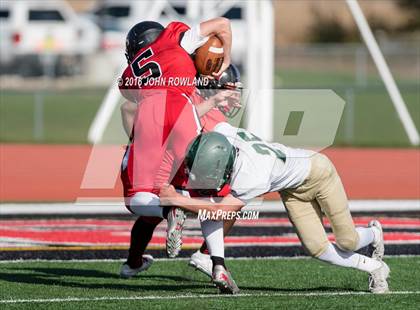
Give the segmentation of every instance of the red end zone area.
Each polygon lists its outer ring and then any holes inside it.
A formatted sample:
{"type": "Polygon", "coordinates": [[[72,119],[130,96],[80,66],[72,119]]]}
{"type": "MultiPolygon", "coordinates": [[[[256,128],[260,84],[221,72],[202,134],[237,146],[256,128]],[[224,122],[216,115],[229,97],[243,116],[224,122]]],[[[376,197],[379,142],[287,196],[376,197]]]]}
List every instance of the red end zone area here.
{"type": "MultiPolygon", "coordinates": [[[[0,220],[0,260],[13,259],[17,257],[36,258],[98,258],[116,258],[125,257],[130,241],[130,230],[133,224],[133,220],[128,218],[110,219],[83,219],[70,218],[62,219],[0,220]]],[[[288,256],[303,255],[304,251],[290,221],[284,217],[269,218],[265,217],[254,220],[238,220],[230,234],[225,239],[225,245],[228,255],[233,257],[242,256],[288,256]]],[[[383,226],[387,255],[420,254],[420,220],[407,217],[382,216],[378,218],[383,226]]],[[[181,256],[187,257],[203,243],[199,221],[191,218],[186,220],[181,256]]],[[[163,257],[165,252],[166,228],[166,223],[162,222],[155,230],[147,251],[157,257],[163,257]]],[[[372,218],[355,216],[354,221],[356,225],[366,226],[372,218]]],[[[334,241],[329,223],[325,220],[325,225],[330,240],[334,241]]]]}
{"type": "MultiPolygon", "coordinates": [[[[122,191],[118,171],[124,149],[120,146],[96,146],[93,152],[92,146],[84,145],[24,145],[2,144],[0,148],[0,200],[12,202],[59,201],[74,201],[79,198],[100,197],[122,197],[122,191]]],[[[350,199],[420,199],[420,149],[367,149],[339,148],[329,149],[324,152],[334,163],[343,181],[350,199]]],[[[270,196],[270,198],[277,198],[276,194],[270,196]]]]}
{"type": "MultiPolygon", "coordinates": [[[[106,247],[121,246],[127,249],[130,241],[130,230],[135,221],[129,220],[89,219],[48,219],[44,220],[10,220],[0,221],[0,234],[4,240],[0,244],[2,250],[30,247],[53,246],[79,246],[86,247],[99,246],[106,247]]],[[[238,220],[234,227],[244,230],[249,229],[247,234],[228,236],[225,239],[226,246],[276,246],[301,245],[297,235],[292,232],[292,225],[287,218],[262,218],[255,220],[238,220]],[[257,227],[264,227],[268,229],[265,235],[259,235],[258,232],[250,233],[257,227]],[[276,235],[274,231],[270,235],[270,228],[280,230],[285,229],[276,235]]],[[[420,243],[420,219],[390,217],[379,217],[384,229],[384,239],[386,244],[420,243]]],[[[183,237],[183,248],[198,248],[203,241],[199,221],[190,218],[186,223],[187,234],[183,237]]],[[[157,228],[150,243],[150,247],[165,249],[166,231],[166,223],[161,223],[157,228]]],[[[366,226],[372,218],[362,217],[355,217],[354,221],[356,226],[366,226]]],[[[330,228],[328,221],[324,221],[325,227],[330,228]]],[[[329,233],[329,239],[334,241],[334,236],[329,233]]]]}

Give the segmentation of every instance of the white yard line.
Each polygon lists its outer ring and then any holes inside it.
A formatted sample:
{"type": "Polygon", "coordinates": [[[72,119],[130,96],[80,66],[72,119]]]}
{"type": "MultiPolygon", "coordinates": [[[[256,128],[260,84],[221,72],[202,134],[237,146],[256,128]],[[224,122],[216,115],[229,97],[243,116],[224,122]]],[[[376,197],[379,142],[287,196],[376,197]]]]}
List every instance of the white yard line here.
{"type": "MultiPolygon", "coordinates": [[[[139,300],[173,300],[186,299],[209,298],[227,298],[250,297],[302,297],[333,296],[351,296],[372,295],[372,293],[366,292],[342,291],[344,292],[320,292],[298,293],[271,293],[251,294],[245,293],[234,295],[206,294],[189,294],[170,296],[166,295],[136,296],[117,296],[113,297],[109,296],[97,297],[86,297],[88,298],[78,297],[53,298],[37,299],[6,299],[0,300],[0,304],[32,303],[51,303],[74,302],[105,301],[139,300]]],[[[415,295],[420,294],[420,291],[391,291],[385,295],[415,295]]]]}
{"type": "MultiPolygon", "coordinates": [[[[115,201],[95,202],[91,201],[79,201],[75,203],[6,203],[0,204],[0,215],[40,214],[130,214],[127,210],[122,202],[115,201]]],[[[354,212],[391,211],[389,212],[408,211],[420,211],[420,200],[349,200],[349,209],[354,212]]],[[[284,204],[280,201],[264,201],[257,199],[247,205],[243,210],[266,212],[285,212],[284,204]]]]}

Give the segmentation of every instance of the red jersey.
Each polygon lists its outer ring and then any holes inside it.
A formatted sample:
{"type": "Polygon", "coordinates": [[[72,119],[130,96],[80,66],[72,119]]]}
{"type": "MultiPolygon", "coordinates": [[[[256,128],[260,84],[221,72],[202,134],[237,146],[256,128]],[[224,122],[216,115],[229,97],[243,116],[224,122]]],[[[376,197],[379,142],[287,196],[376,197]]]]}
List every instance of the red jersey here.
{"type": "MultiPolygon", "coordinates": [[[[214,127],[219,123],[223,122],[227,122],[225,115],[217,108],[213,108],[205,114],[204,115],[200,117],[200,122],[202,127],[202,131],[204,132],[208,132],[213,131],[214,127]]],[[[202,103],[205,99],[200,95],[199,90],[196,90],[190,97],[194,105],[198,105],[202,103]]]]}
{"type": "MultiPolygon", "coordinates": [[[[132,167],[134,166],[133,159],[133,147],[132,144],[124,157],[121,174],[124,190],[125,198],[134,195],[139,189],[134,185],[132,167]],[[124,168],[128,166],[128,169],[124,168]]],[[[176,173],[173,169],[177,169],[173,166],[174,160],[173,150],[166,151],[165,156],[159,161],[164,172],[173,170],[171,174],[175,176],[171,183],[178,187],[182,187],[186,185],[187,179],[182,173],[176,173]]],[[[204,132],[212,131],[217,124],[221,122],[225,122],[226,118],[221,111],[217,109],[213,109],[200,118],[201,125],[204,132]]],[[[200,104],[204,99],[199,94],[197,90],[191,95],[191,100],[194,105],[200,104]]],[[[149,97],[142,103],[144,109],[147,101],[153,97],[149,97]]],[[[148,118],[142,121],[143,125],[150,120],[155,118],[148,118]]],[[[186,153],[186,146],[181,146],[182,153],[186,153]]],[[[192,125],[186,123],[186,127],[197,128],[192,125]]],[[[140,177],[148,177],[145,173],[140,177]]],[[[179,171],[183,171],[182,166],[179,171]]],[[[146,127],[153,126],[149,124],[146,127]]],[[[187,142],[191,142],[192,138],[187,142]]],[[[150,149],[150,145],[149,147],[146,149],[150,149]]],[[[151,159],[149,158],[149,164],[151,159]]],[[[160,114],[158,113],[154,115],[160,114]]]]}
{"type": "Polygon", "coordinates": [[[179,22],[172,22],[167,26],[153,43],[140,50],[130,64],[125,69],[119,82],[119,87],[122,94],[131,101],[136,101],[140,98],[137,94],[133,99],[133,89],[140,89],[144,90],[151,89],[164,89],[184,93],[188,96],[192,94],[195,89],[195,77],[197,73],[192,59],[186,50],[181,47],[180,43],[182,36],[189,28],[186,24],[179,22]]]}

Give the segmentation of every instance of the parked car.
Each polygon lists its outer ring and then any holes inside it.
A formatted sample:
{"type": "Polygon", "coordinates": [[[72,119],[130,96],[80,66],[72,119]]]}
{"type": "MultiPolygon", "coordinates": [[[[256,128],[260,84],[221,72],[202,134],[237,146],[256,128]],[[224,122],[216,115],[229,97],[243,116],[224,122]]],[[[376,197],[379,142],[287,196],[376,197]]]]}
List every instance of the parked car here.
{"type": "Polygon", "coordinates": [[[100,30],[93,22],[88,19],[78,16],[66,2],[61,0],[49,1],[32,0],[28,1],[21,1],[1,0],[0,5],[0,45],[1,51],[0,64],[2,72],[9,70],[25,75],[31,75],[42,74],[46,64],[53,63],[55,74],[71,74],[81,68],[84,57],[94,52],[98,49],[100,37],[100,30]]]}
{"type": "MultiPolygon", "coordinates": [[[[97,3],[97,5],[89,15],[92,20],[101,28],[102,32],[101,47],[106,50],[115,49],[124,49],[125,39],[126,34],[133,25],[145,19],[145,12],[150,13],[153,2],[149,1],[115,0],[102,0],[97,3]]],[[[246,22],[244,18],[244,8],[238,0],[223,16],[231,20],[234,39],[232,54],[233,62],[241,64],[245,55],[246,45],[244,27],[246,27],[246,22]]],[[[166,25],[173,20],[178,20],[187,22],[187,2],[180,0],[169,0],[167,6],[155,13],[160,16],[156,20],[164,25],[166,25]]]]}

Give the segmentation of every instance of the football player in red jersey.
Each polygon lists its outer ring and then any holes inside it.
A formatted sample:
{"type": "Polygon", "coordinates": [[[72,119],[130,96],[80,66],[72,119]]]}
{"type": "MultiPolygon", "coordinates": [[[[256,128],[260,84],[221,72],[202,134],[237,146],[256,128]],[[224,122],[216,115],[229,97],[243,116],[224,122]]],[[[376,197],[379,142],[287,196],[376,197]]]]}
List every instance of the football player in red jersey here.
{"type": "Polygon", "coordinates": [[[153,200],[162,184],[168,182],[169,173],[160,166],[167,148],[173,152],[175,164],[182,162],[183,151],[191,139],[199,133],[201,128],[197,114],[192,104],[191,97],[195,90],[195,78],[197,73],[193,61],[190,56],[198,47],[205,43],[210,35],[217,35],[222,41],[224,45],[224,62],[221,69],[226,69],[230,63],[231,35],[230,22],[224,18],[217,18],[203,23],[190,29],[187,25],[179,22],[172,22],[165,28],[157,22],[142,22],[134,26],[128,33],[126,43],[126,56],[129,63],[119,82],[119,86],[122,93],[126,98],[139,104],[131,136],[132,142],[127,151],[124,173],[125,187],[125,194],[128,206],[132,197],[136,195],[137,203],[146,204],[153,200]]]}
{"type": "Polygon", "coordinates": [[[167,251],[169,256],[177,256],[180,246],[181,231],[186,216],[179,208],[160,208],[158,192],[162,184],[170,182],[171,166],[178,166],[182,163],[185,149],[188,143],[202,130],[197,112],[191,103],[196,89],[194,82],[197,73],[190,55],[200,46],[204,44],[210,35],[216,35],[222,40],[224,49],[224,62],[218,75],[230,65],[231,30],[229,21],[222,17],[201,23],[193,28],[179,22],[170,23],[166,28],[155,22],[142,22],[133,27],[127,35],[126,54],[128,65],[119,82],[120,89],[125,98],[138,105],[130,136],[131,143],[128,147],[122,163],[122,177],[127,208],[141,217],[137,220],[132,230],[129,257],[121,272],[122,276],[129,277],[149,267],[152,262],[151,257],[141,255],[151,238],[155,227],[164,218],[168,218],[168,232],[167,251]]]}
{"type": "MultiPolygon", "coordinates": [[[[219,80],[214,80],[211,86],[213,89],[205,89],[197,90],[193,97],[193,102],[200,116],[200,120],[203,125],[203,132],[210,132],[217,124],[226,120],[225,115],[232,117],[238,113],[240,107],[238,92],[241,86],[239,79],[239,71],[232,64],[222,75],[219,80]],[[225,90],[220,91],[220,89],[229,89],[225,90]]],[[[162,218],[140,216],[136,221],[132,229],[130,244],[129,255],[127,261],[123,266],[120,273],[122,277],[131,277],[142,271],[146,270],[152,264],[153,260],[150,255],[143,255],[145,248],[150,241],[155,227],[161,222],[162,218]],[[141,266],[137,268],[133,268],[138,262],[142,262],[141,266]]],[[[125,102],[121,107],[122,118],[126,132],[129,134],[137,107],[136,105],[130,102],[125,102]]],[[[208,238],[213,232],[217,230],[215,226],[220,226],[222,222],[204,221],[201,224],[204,236],[207,242],[213,243],[217,240],[213,237],[208,238]]],[[[224,250],[219,253],[213,253],[212,257],[215,262],[212,266],[222,265],[219,269],[218,277],[224,276],[224,272],[230,279],[231,277],[224,267],[224,250]]],[[[183,169],[179,169],[178,172],[172,180],[172,184],[182,191],[187,182],[183,169]]],[[[173,155],[168,151],[162,164],[171,165],[173,161],[173,155]]],[[[144,214],[145,209],[141,206],[133,206],[130,211],[136,214],[144,214]]],[[[219,287],[226,293],[233,293],[223,287],[219,287]]],[[[223,247],[217,247],[213,244],[212,249],[218,248],[223,250],[223,247]]]]}

